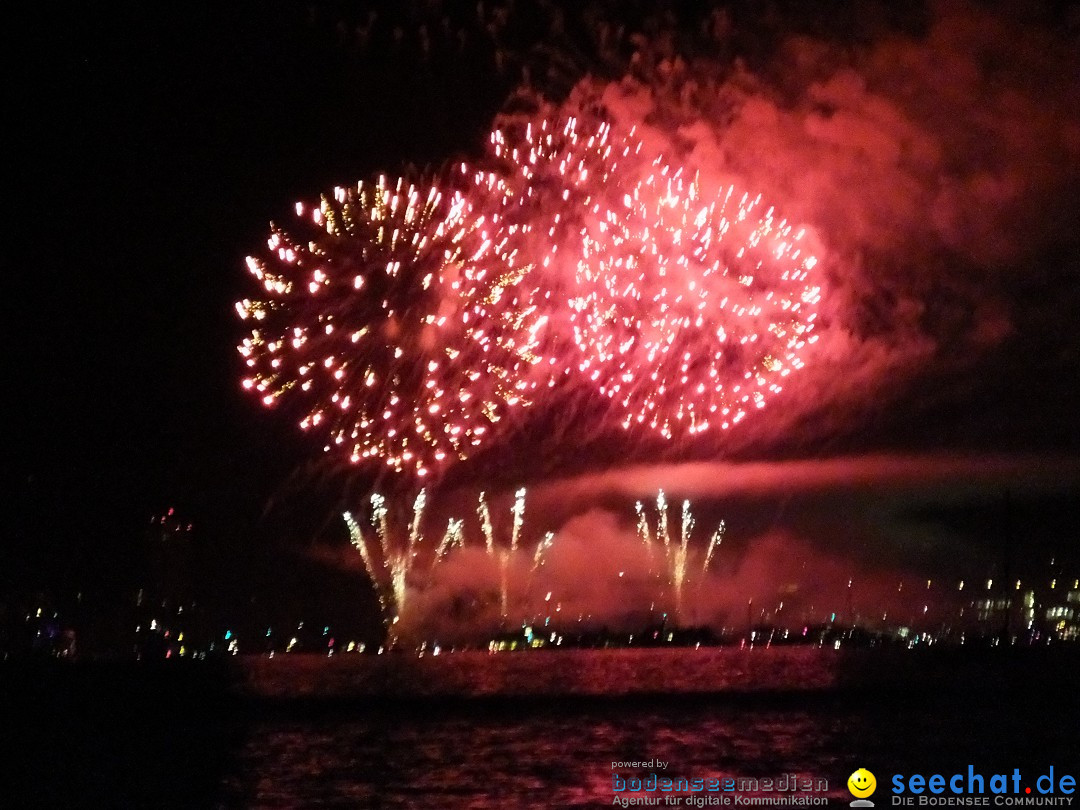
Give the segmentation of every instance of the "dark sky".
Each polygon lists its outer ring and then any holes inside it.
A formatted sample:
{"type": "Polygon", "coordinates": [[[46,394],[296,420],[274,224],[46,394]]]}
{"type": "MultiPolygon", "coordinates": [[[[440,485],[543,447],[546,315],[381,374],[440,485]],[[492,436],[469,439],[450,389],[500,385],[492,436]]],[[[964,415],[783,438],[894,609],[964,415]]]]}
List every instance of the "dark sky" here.
{"type": "Polygon", "coordinates": [[[70,547],[75,532],[93,543],[130,532],[150,514],[172,505],[222,534],[224,522],[247,523],[304,454],[287,424],[266,414],[238,394],[236,344],[241,333],[231,305],[247,291],[242,259],[263,242],[269,220],[342,179],[443,159],[480,138],[503,93],[492,80],[476,84],[467,64],[441,77],[362,57],[336,43],[333,16],[310,21],[304,8],[277,12],[243,4],[144,5],[116,14],[85,6],[68,14],[36,19],[10,31],[25,58],[13,67],[10,129],[14,131],[8,271],[9,445],[20,545],[70,547]]]}
{"type": "MultiPolygon", "coordinates": [[[[402,19],[403,45],[395,48],[392,17],[385,11],[366,50],[358,45],[353,27],[364,14],[222,4],[144,4],[119,13],[91,7],[14,22],[9,28],[8,98],[7,239],[5,258],[6,465],[11,476],[4,557],[10,586],[22,575],[51,577],[60,561],[122,560],[150,515],[173,505],[223,548],[275,531],[258,516],[311,452],[286,416],[266,413],[239,391],[236,343],[242,333],[232,303],[249,291],[242,258],[261,247],[269,221],[329,187],[412,162],[420,166],[475,152],[518,75],[496,71],[495,46],[476,31],[474,5],[446,3],[455,30],[463,26],[473,38],[461,56],[436,32],[434,58],[420,60],[416,20],[402,19]],[[341,44],[337,21],[344,20],[348,44],[341,44]]],[[[817,381],[847,378],[851,389],[864,385],[871,368],[885,393],[868,401],[842,390],[834,409],[824,382],[821,409],[802,409],[789,432],[738,448],[739,458],[881,451],[1078,453],[1080,442],[1073,415],[1080,412],[1076,244],[1066,203],[1077,199],[1051,183],[1055,216],[1030,251],[972,252],[979,227],[950,219],[939,229],[955,238],[919,265],[941,262],[952,268],[932,283],[904,283],[889,250],[864,252],[833,318],[853,323],[850,354],[839,344],[817,381]],[[938,344],[918,364],[875,335],[896,325],[896,312],[906,313],[895,333],[918,329],[938,344]],[[999,339],[994,326],[1001,311],[1010,326],[999,339]],[[942,350],[953,328],[960,352],[942,350]],[[979,341],[989,330],[993,350],[977,351],[979,341]]],[[[569,13],[568,32],[550,47],[567,60],[545,74],[553,86],[587,66],[611,66],[576,43],[576,25],[604,3],[569,13]]],[[[533,4],[524,3],[502,32],[507,56],[545,39],[533,4]]],[[[864,233],[838,197],[836,231],[850,247],[882,238],[872,211],[864,233]]],[[[783,25],[772,21],[742,43],[770,52],[783,25]]],[[[1034,24],[1049,27],[1077,18],[1059,5],[1034,24]]],[[[814,104],[843,105],[843,91],[826,86],[814,104]]],[[[1064,516],[1076,505],[1075,491],[1049,508],[1064,516]]],[[[850,10],[839,4],[832,14],[858,35],[850,10]]],[[[959,207],[982,187],[973,182],[953,194],[959,207]]],[[[946,156],[940,163],[964,183],[970,178],[946,156]]],[[[917,29],[926,22],[915,12],[903,27],[917,29]]],[[[1048,171],[1076,178],[1075,164],[1048,171]]],[[[827,16],[808,28],[830,31],[827,16]]],[[[1020,185],[1043,178],[1020,173],[1020,185]]]]}

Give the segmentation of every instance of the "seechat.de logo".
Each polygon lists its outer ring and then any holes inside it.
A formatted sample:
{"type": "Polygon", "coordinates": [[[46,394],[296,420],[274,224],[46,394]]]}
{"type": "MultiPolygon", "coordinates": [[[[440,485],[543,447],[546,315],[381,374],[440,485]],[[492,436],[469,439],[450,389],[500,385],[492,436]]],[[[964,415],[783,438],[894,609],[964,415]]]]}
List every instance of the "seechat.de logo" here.
{"type": "Polygon", "coordinates": [[[874,807],[874,803],[867,799],[875,792],[877,784],[874,774],[864,768],[860,768],[852,773],[847,782],[848,788],[851,793],[857,800],[850,802],[850,807],[874,807]]]}

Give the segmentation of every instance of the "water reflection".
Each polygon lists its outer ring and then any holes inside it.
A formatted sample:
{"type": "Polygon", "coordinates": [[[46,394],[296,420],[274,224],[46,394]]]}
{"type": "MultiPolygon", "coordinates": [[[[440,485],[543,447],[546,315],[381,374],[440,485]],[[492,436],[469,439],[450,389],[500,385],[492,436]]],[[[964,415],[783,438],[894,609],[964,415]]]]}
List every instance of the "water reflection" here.
{"type": "Polygon", "coordinates": [[[378,713],[374,716],[325,717],[318,721],[278,718],[256,724],[237,763],[237,771],[249,777],[231,780],[230,793],[260,806],[292,806],[354,802],[363,807],[433,807],[456,808],[611,806],[612,762],[660,759],[670,764],[663,774],[705,779],[732,776],[778,777],[782,772],[836,779],[841,768],[833,752],[844,733],[845,722],[808,711],[694,707],[637,709],[631,704],[581,712],[545,714],[530,708],[522,712],[433,715],[378,713]]]}
{"type": "MultiPolygon", "coordinates": [[[[392,808],[612,807],[612,763],[658,759],[670,763],[663,776],[709,779],[793,775],[828,779],[830,798],[849,800],[844,781],[856,767],[877,765],[887,773],[978,765],[986,769],[1080,765],[1080,741],[1073,731],[1080,707],[1066,685],[1076,685],[1075,667],[1061,665],[1035,683],[975,659],[919,662],[922,680],[899,679],[889,659],[877,658],[840,668],[838,657],[811,651],[572,651],[566,654],[497,656],[491,660],[450,656],[436,662],[394,661],[352,670],[323,667],[293,675],[293,687],[308,695],[343,691],[362,700],[264,703],[224,787],[230,800],[256,807],[349,806],[392,808]],[[1066,686],[1065,692],[1048,687],[1048,679],[1066,686]]],[[[621,769],[618,773],[647,777],[649,769],[621,769]]],[[[279,670],[279,689],[288,682],[279,670]]]]}

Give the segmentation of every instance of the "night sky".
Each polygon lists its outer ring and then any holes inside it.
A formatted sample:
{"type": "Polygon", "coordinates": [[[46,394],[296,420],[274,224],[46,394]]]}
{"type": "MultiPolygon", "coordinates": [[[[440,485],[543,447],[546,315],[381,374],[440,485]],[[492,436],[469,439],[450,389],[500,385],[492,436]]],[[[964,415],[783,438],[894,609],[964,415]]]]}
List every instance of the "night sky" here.
{"type": "MultiPolygon", "coordinates": [[[[633,63],[635,25],[666,46],[701,55],[701,19],[683,3],[665,4],[671,14],[647,14],[640,2],[618,15],[606,4],[518,3],[492,35],[476,23],[476,5],[447,3],[381,12],[364,43],[365,11],[351,6],[277,10],[251,4],[146,4],[115,14],[90,6],[9,25],[9,78],[6,278],[6,466],[11,477],[4,518],[3,587],[69,587],[125,569],[151,515],[175,506],[220,560],[274,559],[283,540],[303,545],[323,530],[322,517],[344,485],[334,482],[325,498],[276,509],[317,449],[303,439],[288,413],[267,412],[240,390],[236,343],[244,335],[232,304],[251,291],[242,259],[263,246],[269,219],[284,219],[294,202],[381,171],[432,165],[479,151],[493,119],[528,65],[532,81],[558,101],[586,71],[610,77],[633,63]],[[604,19],[631,23],[612,53],[590,35],[604,19]],[[423,59],[419,27],[430,20],[431,54],[423,59]],[[568,9],[558,37],[549,26],[555,8],[568,9]]],[[[742,85],[777,106],[801,104],[793,64],[829,76],[828,53],[788,39],[798,32],[860,51],[864,85],[818,79],[802,123],[790,130],[761,104],[753,126],[745,104],[729,128],[689,146],[697,160],[714,152],[729,172],[754,159],[750,176],[835,239],[830,271],[837,278],[828,355],[769,429],[752,428],[729,448],[683,448],[660,462],[721,457],[742,461],[902,455],[1024,459],[972,492],[962,471],[931,485],[936,497],[922,497],[892,481],[790,488],[801,472],[765,488],[762,503],[734,501],[748,533],[768,534],[777,522],[806,529],[833,503],[817,492],[877,493],[889,505],[879,525],[932,527],[924,550],[887,544],[895,557],[933,562],[936,538],[994,532],[985,507],[1015,491],[1016,524],[1038,525],[1038,548],[1076,544],[1080,394],[1080,254],[1077,238],[1080,138],[1076,7],[1063,4],[1027,13],[1022,25],[1054,43],[1029,76],[1030,52],[1012,59],[1007,43],[971,59],[1003,93],[982,105],[987,117],[1016,111],[1005,123],[965,122],[981,104],[973,99],[957,118],[881,113],[882,131],[897,135],[900,172],[879,171],[876,155],[892,147],[853,125],[843,132],[866,140],[865,155],[833,131],[846,101],[861,94],[911,100],[925,85],[889,86],[889,70],[874,62],[875,45],[902,35],[929,37],[932,12],[916,9],[900,20],[880,9],[859,13],[839,3],[817,17],[791,17],[782,2],[759,18],[740,3],[732,6],[729,48],[772,94],[747,79],[742,85]],[[808,133],[860,168],[828,178],[797,139],[808,133]],[[843,190],[861,183],[877,187],[872,204],[843,190]],[[1032,119],[1023,104],[1045,92],[1044,115],[1032,119]],[[924,184],[934,189],[934,206],[913,211],[924,184]],[[787,157],[751,153],[788,142],[787,157]],[[1048,93],[1040,83],[1045,72],[1061,80],[1048,93]],[[905,135],[905,119],[925,128],[905,135]]],[[[576,475],[625,453],[606,443],[584,458],[558,447],[541,468],[499,469],[500,479],[576,475]]],[[[966,6],[948,44],[978,43],[988,23],[966,6]]],[[[618,116],[645,102],[630,93],[618,116]]],[[[657,472],[634,495],[665,482],[657,472]]]]}
{"type": "Polygon", "coordinates": [[[306,453],[288,422],[267,414],[239,395],[236,344],[241,333],[231,304],[248,291],[242,258],[263,243],[268,221],[288,211],[294,198],[314,195],[338,181],[405,164],[439,161],[480,137],[503,92],[490,80],[477,85],[466,65],[441,78],[358,57],[334,38],[334,15],[311,22],[306,9],[276,13],[241,4],[226,7],[137,7],[117,16],[86,8],[67,16],[35,20],[17,34],[34,58],[16,66],[12,126],[18,139],[13,240],[9,277],[15,288],[8,297],[11,412],[8,461],[14,475],[17,546],[23,551],[107,543],[119,536],[138,532],[150,514],[175,506],[218,537],[250,527],[265,501],[306,453]]]}

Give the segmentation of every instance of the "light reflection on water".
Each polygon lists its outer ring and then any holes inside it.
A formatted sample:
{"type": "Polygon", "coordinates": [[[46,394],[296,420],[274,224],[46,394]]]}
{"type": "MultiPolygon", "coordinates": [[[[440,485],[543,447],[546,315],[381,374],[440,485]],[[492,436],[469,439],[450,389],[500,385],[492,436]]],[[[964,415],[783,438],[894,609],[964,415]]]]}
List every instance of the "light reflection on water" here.
{"type": "Polygon", "coordinates": [[[732,776],[778,777],[784,772],[826,778],[840,786],[839,775],[845,768],[832,753],[845,723],[799,710],[741,710],[680,707],[672,710],[636,709],[629,705],[567,714],[549,714],[530,708],[520,712],[481,713],[477,716],[393,716],[324,718],[320,721],[271,720],[255,726],[237,765],[249,776],[232,784],[234,795],[245,793],[253,805],[279,807],[338,803],[364,807],[408,808],[583,807],[612,805],[612,760],[645,760],[656,757],[672,764],[663,774],[705,779],[732,776]]]}
{"type": "Polygon", "coordinates": [[[831,648],[806,647],[744,649],[724,648],[662,648],[646,649],[535,651],[491,655],[482,651],[419,657],[409,655],[339,656],[331,660],[318,656],[251,657],[244,665],[251,691],[263,696],[391,696],[594,695],[615,695],[823,689],[837,685],[840,665],[846,659],[831,648]]]}
{"type": "MultiPolygon", "coordinates": [[[[384,670],[357,690],[368,694],[376,681],[393,694],[465,694],[466,698],[348,702],[300,707],[274,704],[259,710],[224,784],[228,803],[257,807],[336,806],[386,808],[575,808],[612,806],[612,762],[659,758],[671,764],[663,775],[692,778],[777,777],[785,773],[827,779],[834,804],[851,800],[845,789],[846,776],[859,766],[891,772],[941,770],[973,763],[982,768],[1080,764],[1080,743],[1074,729],[1078,706],[1021,708],[953,692],[916,694],[798,690],[833,681],[835,658],[789,651],[758,652],[752,666],[784,673],[764,694],[699,694],[719,659],[686,651],[644,651],[579,651],[557,656],[515,655],[486,668],[475,657],[445,657],[437,666],[400,664],[404,681],[392,684],[384,670]],[[553,694],[561,683],[570,696],[553,694]]],[[[294,662],[294,684],[298,693],[319,693],[318,684],[295,682],[318,678],[330,683],[350,670],[294,662]]],[[[277,689],[284,688],[285,669],[277,669],[277,689]]],[[[747,659],[731,655],[732,666],[747,666],[747,659]]],[[[1042,700],[1033,690],[1025,699],[1042,700]]]]}

